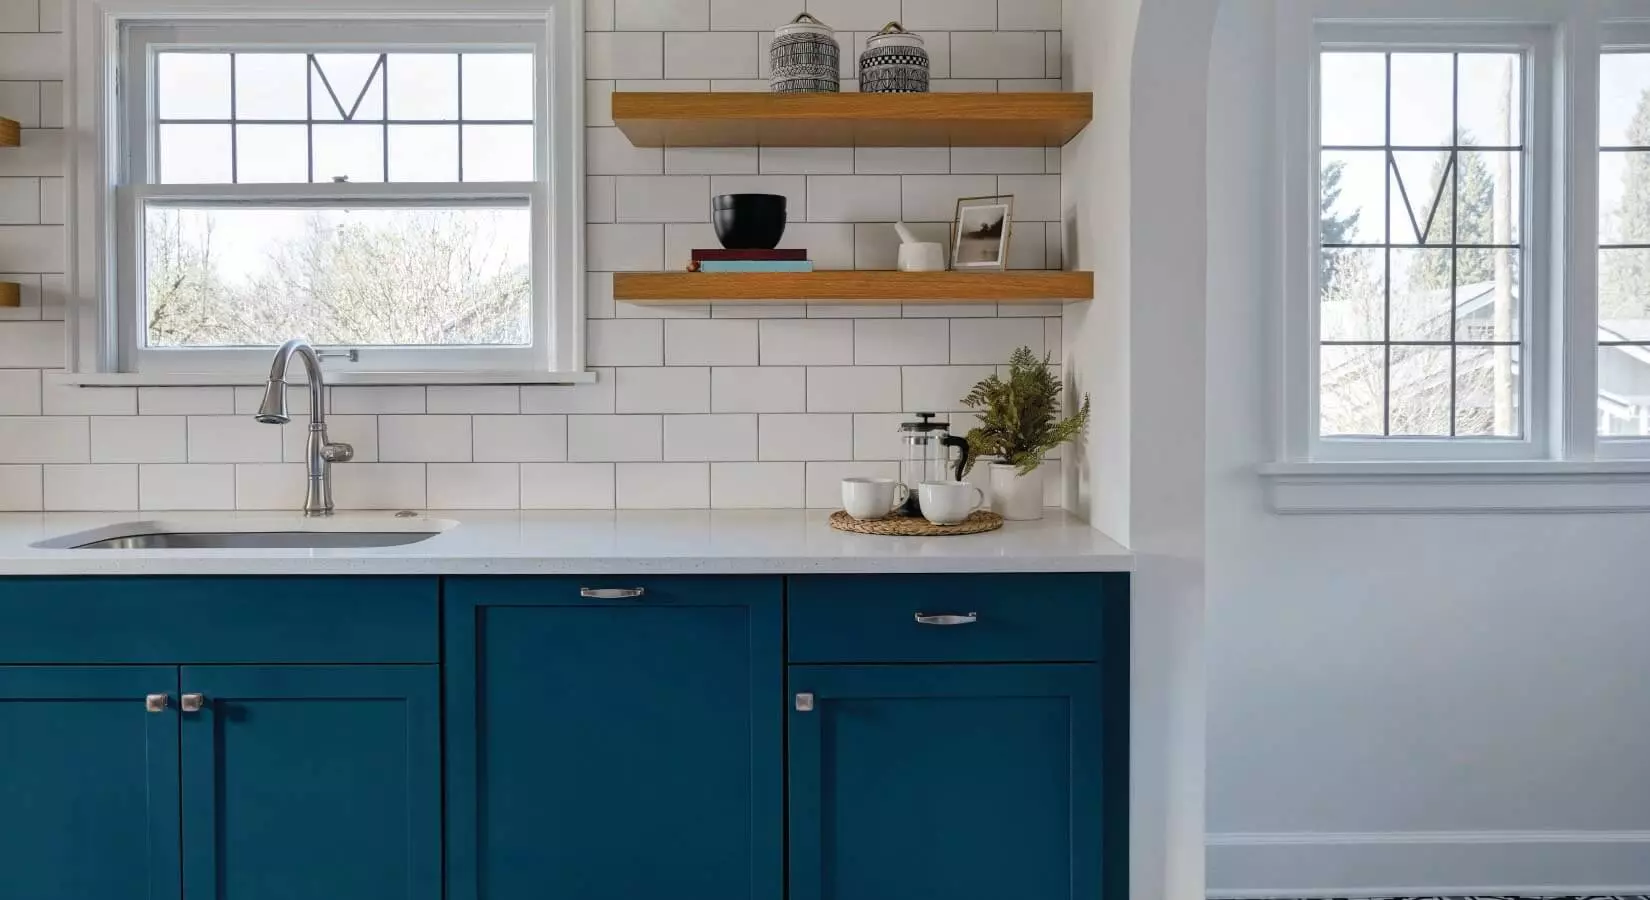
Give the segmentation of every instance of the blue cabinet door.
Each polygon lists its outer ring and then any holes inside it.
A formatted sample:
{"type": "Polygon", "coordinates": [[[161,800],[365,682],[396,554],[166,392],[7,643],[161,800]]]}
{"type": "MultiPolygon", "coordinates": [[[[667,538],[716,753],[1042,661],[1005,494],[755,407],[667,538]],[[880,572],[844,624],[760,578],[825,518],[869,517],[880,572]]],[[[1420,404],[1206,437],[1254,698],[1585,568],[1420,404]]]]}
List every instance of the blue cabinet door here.
{"type": "Polygon", "coordinates": [[[0,667],[0,874],[0,895],[31,900],[85,900],[89,898],[176,900],[180,897],[177,671],[174,667],[0,667]],[[148,694],[167,694],[171,702],[157,713],[146,710],[148,694]]]}
{"type": "Polygon", "coordinates": [[[434,666],[236,667],[184,666],[179,679],[183,699],[196,692],[205,696],[200,711],[181,710],[184,890],[192,900],[292,900],[298,898],[365,900],[438,900],[440,896],[440,773],[439,674],[434,666]]]}
{"type": "Polygon", "coordinates": [[[683,578],[625,580],[541,578],[450,579],[446,589],[449,898],[456,900],[778,900],[783,897],[783,711],[782,584],[775,578],[683,578]]]}
{"type": "Polygon", "coordinates": [[[790,668],[790,900],[1123,900],[1126,859],[1126,774],[1110,768],[1106,728],[1127,716],[1127,707],[1104,709],[1101,667],[1096,665],[820,666],[790,668]]]}

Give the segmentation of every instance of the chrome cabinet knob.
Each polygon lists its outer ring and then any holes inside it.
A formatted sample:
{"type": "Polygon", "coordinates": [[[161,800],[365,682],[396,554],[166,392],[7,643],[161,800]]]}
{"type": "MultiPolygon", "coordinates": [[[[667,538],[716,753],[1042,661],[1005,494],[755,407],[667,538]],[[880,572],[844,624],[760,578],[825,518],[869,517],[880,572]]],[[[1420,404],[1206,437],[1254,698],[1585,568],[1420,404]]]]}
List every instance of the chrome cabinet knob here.
{"type": "Polygon", "coordinates": [[[799,712],[812,712],[815,708],[815,694],[804,692],[795,695],[795,709],[799,712]]]}
{"type": "Polygon", "coordinates": [[[946,614],[932,615],[919,612],[915,614],[915,620],[918,624],[940,626],[957,626],[977,623],[979,614],[973,612],[966,614],[946,614]]]}
{"type": "Polygon", "coordinates": [[[186,693],[181,695],[180,702],[180,707],[183,712],[191,713],[201,711],[205,705],[205,696],[201,693],[186,693]]]}
{"type": "Polygon", "coordinates": [[[159,713],[166,710],[169,704],[169,695],[164,693],[155,693],[146,695],[145,702],[145,707],[147,712],[152,713],[159,713]]]}

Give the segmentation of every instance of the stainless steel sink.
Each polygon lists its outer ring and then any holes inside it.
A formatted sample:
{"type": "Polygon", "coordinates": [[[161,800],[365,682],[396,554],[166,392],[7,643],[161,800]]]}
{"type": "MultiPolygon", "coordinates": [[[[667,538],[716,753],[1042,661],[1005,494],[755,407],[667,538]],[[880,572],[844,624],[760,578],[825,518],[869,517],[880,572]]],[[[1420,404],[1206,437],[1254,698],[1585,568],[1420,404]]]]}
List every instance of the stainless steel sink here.
{"type": "Polygon", "coordinates": [[[438,532],[298,531],[270,531],[266,532],[164,532],[113,537],[75,545],[69,549],[120,550],[213,549],[341,549],[390,547],[414,544],[435,536],[438,532]]]}

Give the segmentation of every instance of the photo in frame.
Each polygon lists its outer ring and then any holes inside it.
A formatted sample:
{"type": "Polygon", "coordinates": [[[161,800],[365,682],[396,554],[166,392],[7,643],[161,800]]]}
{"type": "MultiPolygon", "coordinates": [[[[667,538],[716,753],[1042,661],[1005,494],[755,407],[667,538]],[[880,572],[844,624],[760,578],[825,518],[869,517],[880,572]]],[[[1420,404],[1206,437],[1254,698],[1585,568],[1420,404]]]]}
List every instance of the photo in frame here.
{"type": "Polygon", "coordinates": [[[963,198],[958,200],[952,227],[952,269],[957,270],[1006,270],[1013,222],[1013,196],[999,196],[963,198]]]}

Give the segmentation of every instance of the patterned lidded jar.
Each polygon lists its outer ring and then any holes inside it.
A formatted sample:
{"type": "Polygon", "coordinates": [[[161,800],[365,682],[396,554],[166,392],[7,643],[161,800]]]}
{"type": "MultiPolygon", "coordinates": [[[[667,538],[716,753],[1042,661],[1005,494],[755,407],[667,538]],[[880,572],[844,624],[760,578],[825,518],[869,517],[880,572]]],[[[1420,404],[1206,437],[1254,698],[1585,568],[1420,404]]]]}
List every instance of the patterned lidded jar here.
{"type": "Polygon", "coordinates": [[[929,92],[930,60],[920,35],[904,30],[898,22],[891,22],[878,33],[867,39],[867,48],[861,55],[859,65],[860,77],[859,90],[866,93],[877,92],[918,93],[929,92]]]}
{"type": "Polygon", "coordinates": [[[832,29],[804,11],[790,23],[777,29],[770,50],[772,69],[770,84],[773,93],[809,92],[838,92],[840,88],[840,49],[832,29]]]}

